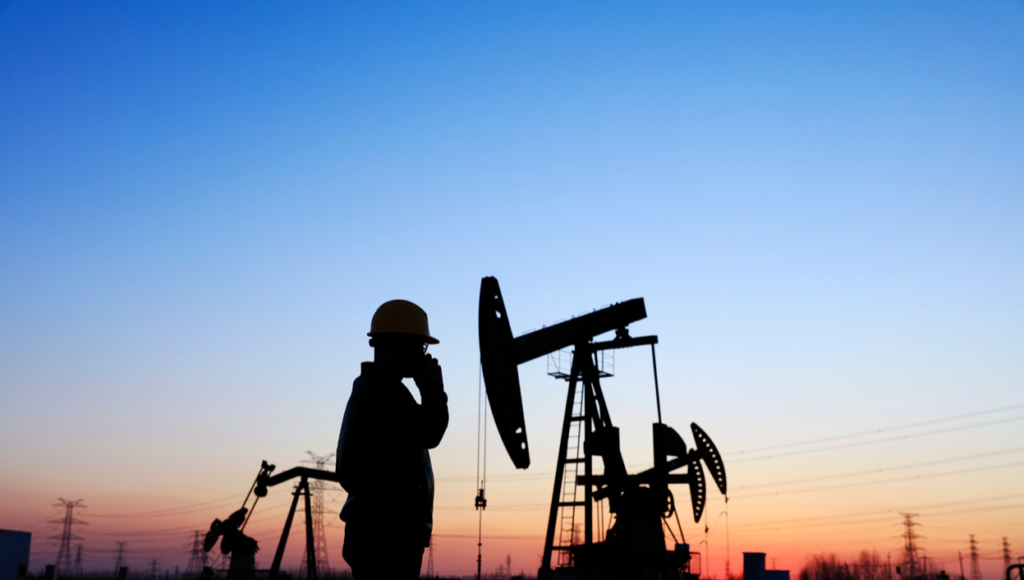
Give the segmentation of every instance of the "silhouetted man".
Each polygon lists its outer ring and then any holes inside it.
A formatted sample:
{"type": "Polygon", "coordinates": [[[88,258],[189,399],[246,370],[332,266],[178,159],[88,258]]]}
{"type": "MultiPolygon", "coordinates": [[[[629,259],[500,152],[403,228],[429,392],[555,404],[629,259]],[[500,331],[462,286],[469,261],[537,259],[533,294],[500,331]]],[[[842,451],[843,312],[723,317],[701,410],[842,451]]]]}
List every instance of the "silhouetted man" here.
{"type": "Polygon", "coordinates": [[[445,433],[449,418],[441,368],[436,360],[426,353],[427,345],[439,343],[430,335],[426,313],[412,302],[394,299],[379,307],[371,321],[370,344],[374,349],[374,362],[363,362],[361,375],[355,380],[343,419],[337,452],[336,472],[349,496],[340,514],[346,525],[343,555],[357,580],[380,578],[418,578],[424,550],[428,546],[432,529],[433,475],[428,449],[436,448],[445,433]],[[422,404],[418,404],[402,381],[411,377],[419,390],[422,404]]]}

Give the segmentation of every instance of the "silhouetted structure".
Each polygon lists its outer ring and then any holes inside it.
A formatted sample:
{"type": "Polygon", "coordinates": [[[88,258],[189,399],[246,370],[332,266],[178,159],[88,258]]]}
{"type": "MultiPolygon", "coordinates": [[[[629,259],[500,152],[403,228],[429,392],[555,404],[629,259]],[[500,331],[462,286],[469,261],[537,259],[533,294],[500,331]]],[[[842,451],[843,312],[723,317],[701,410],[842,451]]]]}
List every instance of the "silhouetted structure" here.
{"type": "Polygon", "coordinates": [[[970,545],[970,580],[982,580],[982,575],[981,575],[977,545],[974,534],[970,534],[969,547],[970,545]]]}
{"type": "Polygon", "coordinates": [[[242,532],[249,509],[243,507],[233,513],[224,521],[217,519],[212,523],[209,531],[204,539],[203,550],[209,552],[216,544],[219,539],[222,554],[230,556],[228,576],[234,580],[250,580],[254,577],[255,569],[255,554],[259,550],[257,541],[242,532]]]}
{"type": "Polygon", "coordinates": [[[203,548],[203,543],[200,539],[200,530],[195,530],[190,549],[190,556],[186,567],[185,576],[189,579],[194,579],[201,575],[206,562],[206,552],[203,548]]]}
{"type": "Polygon", "coordinates": [[[380,577],[395,578],[419,578],[425,548],[429,545],[432,529],[434,479],[428,450],[439,444],[447,428],[449,416],[441,369],[436,359],[426,353],[427,346],[439,342],[430,335],[426,312],[412,303],[401,299],[384,303],[373,315],[369,334],[375,361],[362,364],[360,376],[355,380],[342,423],[337,452],[336,473],[348,496],[340,516],[346,523],[343,557],[350,564],[355,580],[380,577]],[[421,404],[417,402],[402,381],[412,377],[420,393],[421,404]]]}
{"type": "Polygon", "coordinates": [[[84,572],[83,567],[83,557],[82,553],[83,549],[83,545],[79,543],[76,548],[76,554],[74,563],[72,569],[72,575],[79,577],[82,576],[84,572]]]}
{"type": "Polygon", "coordinates": [[[254,483],[253,490],[257,499],[267,495],[269,488],[296,478],[300,480],[293,492],[293,498],[268,577],[269,580],[277,580],[284,553],[299,499],[303,498],[305,511],[306,567],[307,578],[312,580],[317,578],[317,568],[315,554],[309,479],[338,482],[337,474],[331,472],[303,467],[292,468],[277,475],[271,475],[276,467],[264,461],[262,467],[254,483]]]}
{"type": "Polygon", "coordinates": [[[743,580],[790,580],[790,572],[782,570],[766,570],[766,553],[759,553],[743,552],[744,559],[743,580]]]}
{"type": "Polygon", "coordinates": [[[127,564],[125,558],[125,547],[128,542],[122,542],[118,541],[120,542],[116,542],[118,546],[117,557],[115,562],[114,571],[115,576],[121,574],[121,570],[126,570],[127,564]]]}
{"type": "Polygon", "coordinates": [[[428,558],[425,575],[427,578],[431,578],[435,576],[434,564],[433,551],[433,540],[431,539],[430,543],[427,550],[428,552],[428,558]]]}
{"type": "Polygon", "coordinates": [[[31,533],[27,532],[7,530],[0,530],[0,580],[17,580],[26,578],[28,571],[28,567],[31,545],[31,533]]]}
{"type": "Polygon", "coordinates": [[[627,326],[647,316],[642,297],[620,303],[514,338],[497,279],[488,276],[482,280],[479,307],[479,334],[482,370],[492,415],[509,456],[518,469],[529,468],[530,460],[517,365],[571,346],[571,367],[551,374],[569,382],[547,529],[539,578],[549,578],[553,575],[552,556],[556,567],[569,569],[581,578],[668,576],[688,575],[690,556],[669,484],[688,484],[695,522],[700,520],[706,501],[706,486],[702,462],[709,467],[713,481],[724,495],[727,489],[724,465],[711,439],[696,423],[690,424],[697,448],[690,451],[677,432],[662,422],[655,352],[656,336],[630,337],[627,326]],[[639,474],[628,474],[621,454],[618,430],[612,423],[599,380],[612,375],[603,367],[604,354],[618,349],[649,345],[651,349],[658,422],[653,425],[654,467],[639,474]],[[595,504],[606,499],[615,521],[603,538],[595,538],[595,504]],[[662,520],[675,515],[680,535],[675,552],[666,552],[662,520]],[[593,473],[593,458],[600,457],[605,471],[600,476],[593,473]],[[596,336],[615,330],[614,340],[594,342],[596,336]],[[580,540],[576,518],[581,509],[584,531],[580,540]],[[671,473],[686,466],[687,473],[671,473]]]}
{"type": "Polygon", "coordinates": [[[81,499],[71,501],[59,498],[58,503],[54,504],[54,507],[63,507],[65,511],[64,517],[56,520],[50,520],[49,523],[62,524],[62,533],[58,536],[51,536],[50,539],[60,539],[60,545],[55,564],[58,568],[70,572],[72,570],[71,549],[71,544],[73,540],[80,540],[83,539],[73,533],[73,527],[77,525],[84,525],[87,523],[74,518],[74,512],[75,508],[86,508],[81,499]]]}
{"type": "MultiPolygon", "coordinates": [[[[310,484],[312,507],[312,521],[314,540],[314,553],[318,575],[330,574],[327,545],[323,522],[324,501],[323,503],[324,479],[315,479],[310,484]]],[[[317,455],[308,450],[307,453],[318,470],[323,470],[326,464],[335,454],[333,453],[323,456],[317,455]]],[[[306,574],[308,557],[304,551],[300,566],[300,576],[306,574]]]]}
{"type": "Polygon", "coordinates": [[[899,571],[904,578],[909,579],[917,578],[921,572],[918,554],[920,549],[917,545],[917,540],[921,538],[914,529],[920,525],[913,520],[919,515],[912,513],[900,513],[904,518],[903,524],[904,528],[903,539],[904,541],[902,566],[899,571]]]}
{"type": "Polygon", "coordinates": [[[1007,537],[1003,537],[1002,540],[1003,567],[1005,571],[1010,568],[1011,562],[1011,558],[1010,547],[1007,537]]]}

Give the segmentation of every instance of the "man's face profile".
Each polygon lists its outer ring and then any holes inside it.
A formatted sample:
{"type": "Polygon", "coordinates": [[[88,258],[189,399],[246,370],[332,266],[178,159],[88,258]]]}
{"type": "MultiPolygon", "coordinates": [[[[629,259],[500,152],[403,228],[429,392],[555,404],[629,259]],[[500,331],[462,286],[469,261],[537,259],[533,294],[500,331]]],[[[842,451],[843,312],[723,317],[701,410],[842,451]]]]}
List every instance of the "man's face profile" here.
{"type": "Polygon", "coordinates": [[[428,346],[423,338],[415,335],[395,333],[380,334],[377,348],[383,349],[383,356],[379,358],[382,364],[403,378],[413,378],[420,366],[420,361],[425,355],[428,346]]]}

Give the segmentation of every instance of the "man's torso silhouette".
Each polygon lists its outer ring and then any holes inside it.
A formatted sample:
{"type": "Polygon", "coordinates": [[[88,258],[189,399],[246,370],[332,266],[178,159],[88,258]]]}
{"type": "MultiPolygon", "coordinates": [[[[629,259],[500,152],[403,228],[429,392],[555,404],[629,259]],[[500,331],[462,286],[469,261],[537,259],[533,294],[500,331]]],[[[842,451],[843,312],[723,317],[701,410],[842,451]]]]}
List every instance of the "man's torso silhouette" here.
{"type": "Polygon", "coordinates": [[[344,557],[352,568],[354,577],[359,580],[371,578],[418,578],[424,549],[429,543],[432,528],[433,474],[428,450],[440,444],[448,423],[447,396],[440,381],[417,384],[420,388],[422,404],[417,403],[407,387],[392,373],[387,373],[380,363],[363,363],[361,375],[355,380],[343,421],[338,445],[336,470],[342,485],[349,494],[340,516],[346,523],[344,557]]]}

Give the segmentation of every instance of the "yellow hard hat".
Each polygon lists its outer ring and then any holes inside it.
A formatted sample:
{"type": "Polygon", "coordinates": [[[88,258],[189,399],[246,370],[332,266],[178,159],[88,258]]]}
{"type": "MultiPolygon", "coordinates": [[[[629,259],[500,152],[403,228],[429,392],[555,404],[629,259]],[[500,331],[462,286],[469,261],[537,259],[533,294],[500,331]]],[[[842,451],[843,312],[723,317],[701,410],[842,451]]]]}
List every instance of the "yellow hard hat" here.
{"type": "Polygon", "coordinates": [[[401,333],[422,336],[427,344],[439,344],[438,340],[430,335],[427,315],[425,311],[414,303],[404,300],[391,300],[381,305],[374,314],[371,323],[371,328],[367,335],[371,336],[381,333],[401,333]]]}

